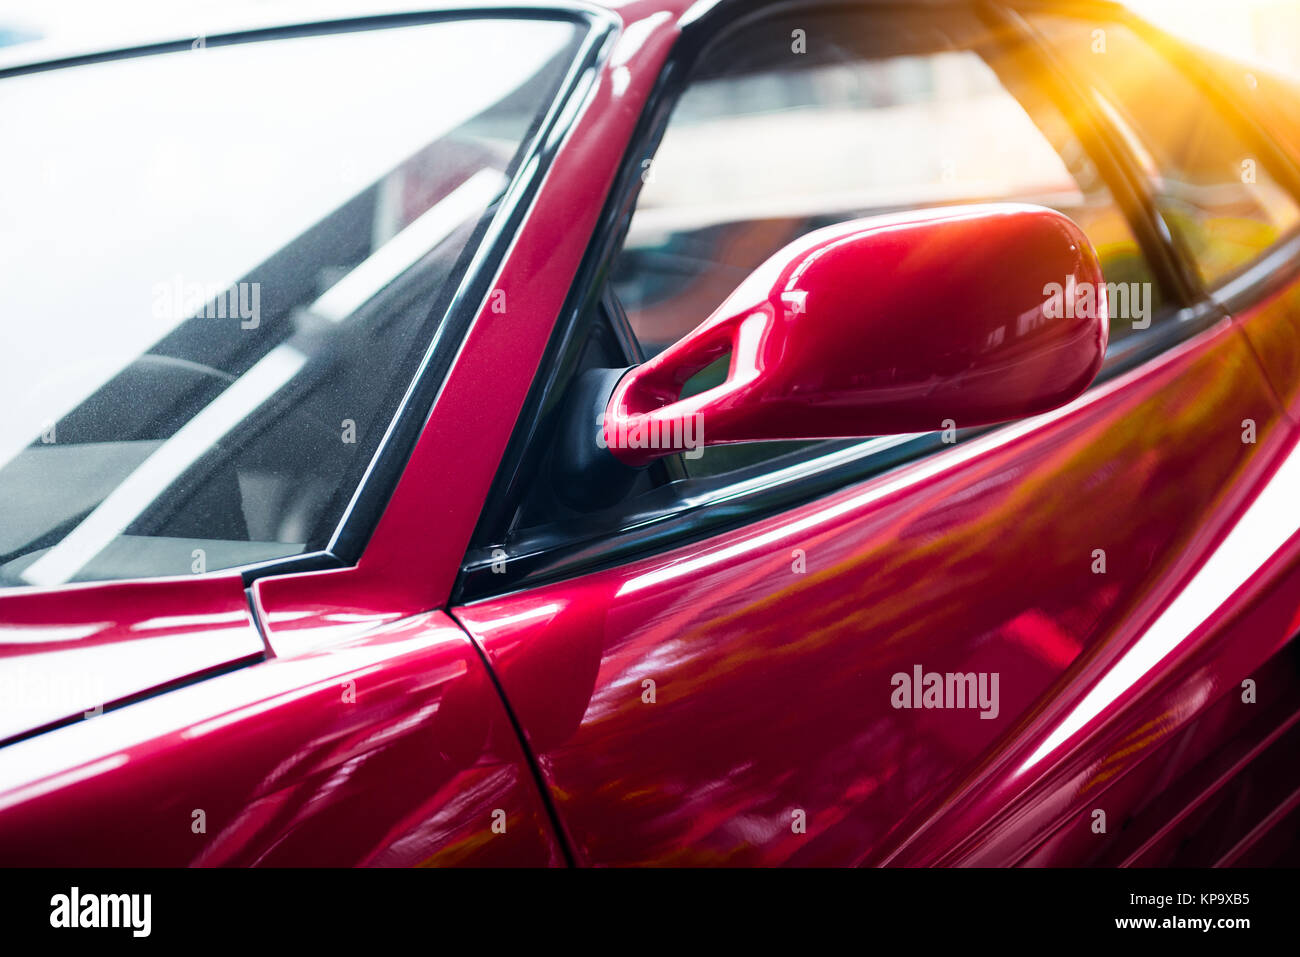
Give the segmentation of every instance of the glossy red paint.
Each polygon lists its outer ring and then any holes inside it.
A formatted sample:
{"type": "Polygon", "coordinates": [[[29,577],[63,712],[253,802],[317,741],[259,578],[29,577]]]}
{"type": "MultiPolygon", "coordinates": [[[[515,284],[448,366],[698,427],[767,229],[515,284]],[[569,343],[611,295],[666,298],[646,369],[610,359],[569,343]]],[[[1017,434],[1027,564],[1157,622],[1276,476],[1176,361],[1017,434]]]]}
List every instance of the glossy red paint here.
{"type": "Polygon", "coordinates": [[[377,629],[322,652],[281,659],[231,673],[12,745],[0,753],[0,862],[6,865],[141,866],[292,865],[543,865],[563,863],[519,743],[479,656],[461,630],[442,613],[430,613],[377,629]]]}
{"type": "MultiPolygon", "coordinates": [[[[1268,564],[1274,550],[1261,544],[1210,566],[1246,503],[1284,473],[1273,469],[1293,440],[1238,329],[1224,323],[1056,412],[1005,427],[926,460],[767,521],[610,571],[454,610],[485,648],[535,752],[579,861],[588,864],[797,864],[926,863],[963,846],[964,836],[993,819],[1031,847],[1045,825],[1023,826],[1013,778],[995,758],[1063,728],[1063,710],[1103,666],[1148,637],[1156,613],[1181,601],[1184,617],[1167,620],[1156,640],[1183,652],[1199,644],[1196,597],[1212,593],[1196,569],[1209,566],[1222,584],[1268,564]],[[1000,675],[997,715],[893,707],[894,675],[924,671],[1000,675]],[[952,810],[972,777],[985,770],[987,797],[965,817],[952,810]],[[1259,443],[1242,443],[1241,420],[1258,422],[1259,443]],[[934,820],[946,825],[931,844],[915,844],[934,820]],[[1096,575],[1096,548],[1106,551],[1106,573],[1096,575]],[[807,833],[791,828],[801,811],[807,833]]],[[[1171,700],[1144,699],[1143,719],[1164,721],[1171,707],[1188,719],[1270,655],[1296,626],[1293,607],[1217,662],[1200,684],[1178,686],[1171,700]]],[[[1140,672],[1101,706],[1099,721],[1112,719],[1145,691],[1140,672]]],[[[1264,507],[1277,528],[1300,527],[1273,492],[1264,507]]],[[[987,851],[980,863],[1014,863],[1025,854],[1020,846],[987,851]]],[[[1098,767],[1107,753],[1079,745],[1098,767]]],[[[1056,751],[1031,776],[1056,765],[1056,751]]]]}
{"type": "Polygon", "coordinates": [[[261,660],[266,648],[256,630],[239,575],[226,574],[144,582],[105,582],[45,589],[13,589],[0,591],[0,663],[6,688],[0,696],[0,741],[103,708],[139,694],[227,666],[261,660]]]}
{"type": "Polygon", "coordinates": [[[1225,865],[1261,847],[1290,813],[1300,782],[1293,767],[1276,767],[1254,783],[1269,804],[1215,820],[1214,835],[1201,838],[1198,856],[1187,857],[1183,845],[1205,805],[1249,776],[1244,774],[1276,741],[1295,742],[1289,732],[1299,718],[1295,648],[1284,649],[1300,628],[1300,534],[1294,534],[1296,510],[1281,500],[1292,495],[1300,461],[1295,448],[1197,574],[1127,643],[1100,651],[1071,672],[1069,685],[1031,716],[1017,736],[987,753],[976,770],[935,814],[910,821],[916,828],[884,862],[898,864],[1026,864],[1225,865]],[[1281,523],[1274,550],[1258,568],[1249,566],[1268,550],[1244,545],[1244,540],[1281,523]],[[1099,841],[1094,830],[1097,810],[1105,811],[1108,832],[1125,828],[1122,841],[1099,841]],[[1242,682],[1253,682],[1253,699],[1242,682]]]}
{"type": "Polygon", "coordinates": [[[692,332],[622,378],[610,399],[604,422],[605,444],[622,462],[635,467],[688,447],[692,434],[709,445],[747,441],[854,437],[940,430],[950,421],[961,427],[984,425],[1047,411],[1082,394],[1102,366],[1108,331],[1105,282],[1092,244],[1072,221],[1054,210],[1012,203],[917,211],[845,222],[811,232],[772,256],[692,332]],[[706,366],[730,353],[726,381],[704,392],[682,399],[683,385],[706,366]]]}

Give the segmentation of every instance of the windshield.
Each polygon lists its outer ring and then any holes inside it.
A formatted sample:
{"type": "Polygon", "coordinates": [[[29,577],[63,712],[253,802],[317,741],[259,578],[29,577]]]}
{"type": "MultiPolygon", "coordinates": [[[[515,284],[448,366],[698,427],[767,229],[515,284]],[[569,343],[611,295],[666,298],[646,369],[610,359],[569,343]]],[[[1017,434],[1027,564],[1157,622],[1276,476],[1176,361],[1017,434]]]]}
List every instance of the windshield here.
{"type": "Polygon", "coordinates": [[[54,585],[69,581],[194,573],[313,551],[327,544],[427,350],[527,142],[555,95],[573,54],[579,29],[569,22],[485,18],[249,42],[105,61],[0,78],[0,126],[8,133],[0,161],[0,264],[0,585],[54,585]]]}

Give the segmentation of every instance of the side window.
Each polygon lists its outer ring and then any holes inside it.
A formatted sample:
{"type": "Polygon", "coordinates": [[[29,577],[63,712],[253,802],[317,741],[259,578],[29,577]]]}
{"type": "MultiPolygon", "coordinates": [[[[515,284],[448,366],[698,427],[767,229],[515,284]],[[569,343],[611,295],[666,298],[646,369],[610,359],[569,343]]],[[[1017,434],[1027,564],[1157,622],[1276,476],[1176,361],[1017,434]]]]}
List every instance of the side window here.
{"type": "Polygon", "coordinates": [[[1146,169],[1159,210],[1206,285],[1213,287],[1251,263],[1300,223],[1300,207],[1264,166],[1256,148],[1215,107],[1193,80],[1128,27],[1118,23],[1083,21],[1056,15],[1033,15],[1029,19],[1075,73],[1092,85],[1096,98],[1146,169]]]}
{"type": "MultiPolygon", "coordinates": [[[[1098,249],[1107,280],[1141,287],[1130,314],[1112,318],[1112,341],[1144,327],[1160,305],[1158,289],[1128,222],[1059,106],[1032,83],[1025,42],[981,23],[946,14],[941,25],[920,17],[772,19],[732,35],[702,57],[702,66],[676,105],[656,154],[644,172],[642,190],[611,280],[645,355],[654,355],[706,318],[751,270],[789,241],[826,224],[894,210],[974,202],[1019,201],[1057,208],[1080,224],[1098,249]]],[[[711,448],[685,467],[692,476],[715,474],[786,452],[791,443],[711,448]]]]}

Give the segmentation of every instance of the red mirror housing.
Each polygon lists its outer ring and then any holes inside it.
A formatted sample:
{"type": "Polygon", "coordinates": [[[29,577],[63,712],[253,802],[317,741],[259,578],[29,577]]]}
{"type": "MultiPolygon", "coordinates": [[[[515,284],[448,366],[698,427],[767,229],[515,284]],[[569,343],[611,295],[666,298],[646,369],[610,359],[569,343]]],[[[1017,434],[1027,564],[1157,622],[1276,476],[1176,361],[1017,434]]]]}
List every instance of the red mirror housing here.
{"type": "Polygon", "coordinates": [[[621,376],[604,410],[602,443],[625,465],[642,466],[660,456],[705,445],[752,441],[839,438],[940,430],[947,419],[960,428],[1000,422],[1050,410],[1082,394],[1100,369],[1108,338],[1106,289],[1095,250],[1077,225],[1058,212],[1030,205],[993,204],[943,208],[856,220],[814,231],[779,251],[750,276],[705,322],[665,351],[621,376]],[[700,370],[730,352],[730,368],[723,384],[682,400],[682,387],[700,370]]]}

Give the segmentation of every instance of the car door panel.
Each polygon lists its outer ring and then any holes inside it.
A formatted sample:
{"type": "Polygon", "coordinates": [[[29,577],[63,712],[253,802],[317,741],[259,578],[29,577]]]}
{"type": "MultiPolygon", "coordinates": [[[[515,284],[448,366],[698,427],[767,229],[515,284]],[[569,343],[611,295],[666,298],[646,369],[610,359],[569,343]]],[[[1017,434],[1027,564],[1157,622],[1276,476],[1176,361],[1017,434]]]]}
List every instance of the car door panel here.
{"type": "Polygon", "coordinates": [[[884,859],[915,817],[934,807],[992,750],[1045,710],[1080,670],[1117,655],[1203,559],[1291,436],[1238,329],[1226,320],[1148,364],[1101,386],[1063,410],[987,434],[915,464],[767,520],[622,567],[457,608],[453,613],[482,644],[525,731],[580,862],[594,864],[846,864],[884,859]],[[892,707],[892,677],[920,665],[926,672],[999,674],[1000,704],[996,716],[892,707]],[[1245,419],[1256,421],[1256,442],[1242,442],[1245,419]],[[1105,551],[1105,572],[1095,573],[1098,550],[1105,551]]]}
{"type": "MultiPolygon", "coordinates": [[[[989,757],[953,801],[892,858],[890,862],[977,865],[1011,860],[1029,866],[1221,866],[1245,863],[1287,863],[1295,845],[1296,801],[1300,780],[1292,758],[1300,741],[1300,669],[1292,640],[1300,629],[1300,536],[1292,536],[1239,593],[1153,670],[1109,706],[1106,720],[1071,744],[1046,767],[1029,763],[1035,747],[1052,734],[1049,721],[989,757]],[[1107,839],[1099,839],[1098,822],[1105,823],[1107,839]]],[[[1080,687],[1088,688],[1095,673],[1084,676],[1080,687]]]]}

